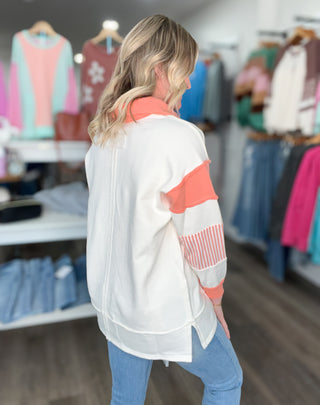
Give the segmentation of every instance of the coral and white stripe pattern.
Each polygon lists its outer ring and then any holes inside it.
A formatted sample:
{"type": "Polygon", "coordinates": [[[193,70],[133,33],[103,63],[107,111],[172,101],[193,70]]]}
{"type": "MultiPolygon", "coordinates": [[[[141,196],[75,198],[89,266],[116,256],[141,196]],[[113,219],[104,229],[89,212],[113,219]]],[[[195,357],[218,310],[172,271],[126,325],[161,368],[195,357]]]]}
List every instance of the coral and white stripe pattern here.
{"type": "Polygon", "coordinates": [[[214,266],[225,259],[226,257],[224,241],[223,224],[219,224],[217,225],[211,226],[193,235],[183,236],[179,238],[180,242],[184,248],[185,256],[192,267],[196,269],[201,270],[214,266]]]}
{"type": "Polygon", "coordinates": [[[217,201],[218,198],[214,190],[210,179],[209,170],[209,161],[207,160],[185,175],[181,182],[166,194],[166,196],[179,237],[180,244],[186,260],[199,279],[200,283],[207,295],[211,298],[220,298],[223,294],[223,283],[226,272],[226,256],[224,238],[223,225],[220,210],[217,201]]]}

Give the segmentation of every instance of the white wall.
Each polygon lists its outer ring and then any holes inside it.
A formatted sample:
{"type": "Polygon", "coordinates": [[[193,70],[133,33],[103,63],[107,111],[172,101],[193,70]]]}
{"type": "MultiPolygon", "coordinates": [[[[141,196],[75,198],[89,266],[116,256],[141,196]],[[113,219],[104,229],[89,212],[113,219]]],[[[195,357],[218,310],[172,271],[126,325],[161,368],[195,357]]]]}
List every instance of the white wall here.
{"type": "MultiPolygon", "coordinates": [[[[294,21],[294,17],[298,15],[303,16],[311,17],[320,18],[320,4],[319,0],[278,0],[279,6],[279,22],[281,26],[281,29],[287,29],[297,24],[294,21]]],[[[320,24],[318,24],[316,28],[320,28],[320,24]]]]}

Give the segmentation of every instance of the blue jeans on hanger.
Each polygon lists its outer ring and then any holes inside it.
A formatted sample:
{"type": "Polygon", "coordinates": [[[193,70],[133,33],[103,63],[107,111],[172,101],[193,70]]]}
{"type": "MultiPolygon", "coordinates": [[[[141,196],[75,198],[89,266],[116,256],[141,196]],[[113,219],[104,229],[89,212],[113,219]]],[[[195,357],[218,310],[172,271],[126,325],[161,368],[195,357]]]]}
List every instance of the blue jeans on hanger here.
{"type": "MultiPolygon", "coordinates": [[[[192,327],[193,357],[192,363],[177,363],[186,370],[200,378],[205,385],[202,405],[240,405],[242,378],[242,370],[230,341],[226,336],[221,324],[218,321],[216,333],[205,351],[202,347],[196,330],[192,327]]],[[[142,405],[144,404],[147,387],[152,365],[152,360],[143,359],[124,352],[110,342],[108,342],[109,361],[112,373],[112,398],[111,405],[142,405]]]]}

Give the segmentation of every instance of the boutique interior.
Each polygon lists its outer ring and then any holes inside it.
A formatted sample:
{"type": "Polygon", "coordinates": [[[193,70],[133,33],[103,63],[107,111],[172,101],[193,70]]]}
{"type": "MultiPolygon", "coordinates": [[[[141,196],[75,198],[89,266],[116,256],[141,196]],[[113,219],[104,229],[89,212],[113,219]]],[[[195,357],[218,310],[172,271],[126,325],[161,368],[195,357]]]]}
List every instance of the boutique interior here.
{"type": "MultiPolygon", "coordinates": [[[[183,95],[179,118],[192,122],[203,131],[210,161],[210,175],[219,203],[223,219],[228,263],[224,287],[223,308],[233,345],[243,370],[241,405],[315,405],[320,403],[320,31],[319,1],[314,0],[138,0],[67,0],[5,0],[0,15],[0,360],[0,405],[101,405],[110,403],[112,383],[106,340],[98,326],[95,311],[91,303],[86,280],[86,250],[88,189],[83,161],[91,142],[86,131],[75,130],[86,125],[95,115],[99,99],[112,74],[123,38],[140,19],[153,14],[163,14],[175,20],[188,30],[198,43],[199,54],[194,73],[190,76],[191,88],[183,95]]],[[[153,362],[145,403],[151,405],[196,405],[202,402],[203,382],[171,361],[168,367],[159,359],[153,362]]]]}

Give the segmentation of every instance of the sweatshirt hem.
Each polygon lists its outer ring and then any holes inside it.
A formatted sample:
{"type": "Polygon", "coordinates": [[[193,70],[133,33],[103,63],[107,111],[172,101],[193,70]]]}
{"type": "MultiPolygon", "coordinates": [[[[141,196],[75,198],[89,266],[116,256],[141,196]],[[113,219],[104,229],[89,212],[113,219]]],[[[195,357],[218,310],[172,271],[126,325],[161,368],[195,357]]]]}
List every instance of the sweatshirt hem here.
{"type": "Polygon", "coordinates": [[[94,306],[97,312],[98,324],[101,332],[105,335],[106,339],[125,352],[141,358],[153,360],[159,360],[192,363],[192,326],[196,329],[202,346],[205,350],[215,334],[217,324],[217,320],[210,300],[206,300],[205,305],[198,315],[181,327],[173,331],[166,332],[159,334],[152,332],[144,333],[131,331],[110,320],[110,318],[100,311],[94,306]]]}

